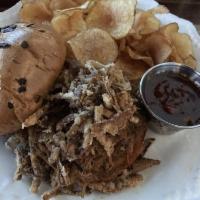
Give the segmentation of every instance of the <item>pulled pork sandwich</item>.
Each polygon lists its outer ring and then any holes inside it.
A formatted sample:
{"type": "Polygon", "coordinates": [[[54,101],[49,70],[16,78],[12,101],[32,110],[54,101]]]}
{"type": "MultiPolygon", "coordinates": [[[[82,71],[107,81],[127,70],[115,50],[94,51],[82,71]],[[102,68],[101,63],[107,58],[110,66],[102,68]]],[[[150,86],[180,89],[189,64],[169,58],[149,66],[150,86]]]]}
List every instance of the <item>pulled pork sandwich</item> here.
{"type": "Polygon", "coordinates": [[[37,192],[42,181],[47,182],[51,184],[52,190],[43,194],[43,199],[46,200],[59,193],[83,195],[93,191],[106,192],[115,192],[127,187],[131,187],[135,186],[143,179],[139,172],[151,166],[159,164],[160,161],[144,158],[144,155],[147,149],[153,141],[153,139],[145,139],[145,133],[147,129],[147,120],[141,115],[129,81],[124,76],[122,71],[113,64],[107,65],[103,65],[94,61],[88,61],[84,67],[79,67],[76,62],[72,61],[65,64],[65,68],[61,74],[53,88],[43,103],[43,107],[26,121],[26,126],[32,126],[19,131],[8,139],[7,144],[15,153],[17,158],[17,168],[15,177],[18,181],[23,175],[32,177],[31,192],[37,192]]]}

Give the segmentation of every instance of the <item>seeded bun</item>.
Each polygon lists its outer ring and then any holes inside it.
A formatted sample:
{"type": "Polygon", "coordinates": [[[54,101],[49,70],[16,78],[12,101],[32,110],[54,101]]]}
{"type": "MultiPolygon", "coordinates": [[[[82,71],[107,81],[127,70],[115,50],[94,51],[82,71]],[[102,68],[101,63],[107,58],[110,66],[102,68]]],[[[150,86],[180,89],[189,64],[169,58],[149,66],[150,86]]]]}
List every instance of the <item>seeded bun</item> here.
{"type": "Polygon", "coordinates": [[[65,60],[66,52],[64,42],[61,37],[54,32],[48,25],[20,24],[15,24],[1,29],[0,38],[0,112],[0,135],[11,133],[21,128],[23,122],[39,108],[41,107],[43,99],[48,93],[62,69],[65,60]]]}

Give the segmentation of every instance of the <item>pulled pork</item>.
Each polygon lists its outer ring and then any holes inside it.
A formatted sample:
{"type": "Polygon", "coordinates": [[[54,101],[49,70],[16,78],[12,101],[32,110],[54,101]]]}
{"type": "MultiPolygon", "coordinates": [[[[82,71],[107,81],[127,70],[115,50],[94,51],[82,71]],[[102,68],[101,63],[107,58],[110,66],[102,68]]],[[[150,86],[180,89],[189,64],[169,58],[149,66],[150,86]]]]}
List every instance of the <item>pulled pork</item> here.
{"type": "Polygon", "coordinates": [[[44,107],[24,122],[25,129],[16,133],[8,139],[7,144],[15,153],[17,158],[17,168],[15,176],[17,180],[21,179],[23,175],[32,177],[32,181],[31,192],[37,192],[42,180],[51,184],[52,190],[43,194],[43,199],[47,200],[53,196],[60,193],[83,195],[92,191],[107,192],[115,192],[127,187],[131,187],[135,186],[143,179],[139,172],[154,165],[158,165],[160,161],[144,158],[144,155],[147,149],[153,141],[152,139],[145,140],[145,134],[147,127],[146,119],[140,114],[136,100],[132,94],[132,88],[129,82],[125,78],[121,70],[112,65],[105,66],[93,61],[89,61],[86,66],[81,68],[78,74],[74,63],[67,63],[71,66],[65,69],[47,98],[44,102],[44,107]]]}

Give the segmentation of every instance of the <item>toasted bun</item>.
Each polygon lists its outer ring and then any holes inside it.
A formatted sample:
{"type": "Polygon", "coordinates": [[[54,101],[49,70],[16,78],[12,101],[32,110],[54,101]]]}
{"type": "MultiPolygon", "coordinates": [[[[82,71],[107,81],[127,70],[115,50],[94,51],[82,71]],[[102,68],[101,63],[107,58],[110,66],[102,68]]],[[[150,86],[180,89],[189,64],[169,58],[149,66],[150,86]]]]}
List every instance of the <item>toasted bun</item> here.
{"type": "Polygon", "coordinates": [[[41,105],[43,99],[48,93],[62,69],[65,59],[66,53],[65,44],[61,37],[54,32],[48,25],[17,24],[6,28],[1,29],[0,46],[0,120],[0,135],[13,132],[21,128],[21,126],[25,119],[35,112],[41,105]]]}

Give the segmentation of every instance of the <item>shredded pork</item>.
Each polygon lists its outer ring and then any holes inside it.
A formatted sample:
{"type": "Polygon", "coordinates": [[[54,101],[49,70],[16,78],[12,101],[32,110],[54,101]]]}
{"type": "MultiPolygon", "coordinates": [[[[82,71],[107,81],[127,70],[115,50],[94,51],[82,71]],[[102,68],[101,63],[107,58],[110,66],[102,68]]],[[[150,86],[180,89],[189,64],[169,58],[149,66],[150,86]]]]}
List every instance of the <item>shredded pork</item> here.
{"type": "Polygon", "coordinates": [[[20,180],[24,176],[28,176],[32,177],[31,192],[37,192],[42,181],[51,184],[52,190],[44,193],[43,199],[46,200],[59,193],[83,195],[92,191],[107,192],[115,192],[127,187],[133,187],[144,179],[139,172],[154,165],[158,165],[160,161],[144,158],[145,153],[153,141],[152,139],[145,140],[145,135],[147,127],[146,119],[141,115],[135,98],[132,92],[132,87],[129,81],[123,75],[122,71],[113,65],[109,65],[105,66],[93,61],[89,61],[84,67],[77,67],[77,63],[71,61],[66,64],[66,67],[49,95],[46,99],[42,108],[32,116],[27,119],[23,125],[25,128],[12,136],[8,139],[7,144],[16,154],[17,166],[15,177],[16,180],[20,180]]]}

